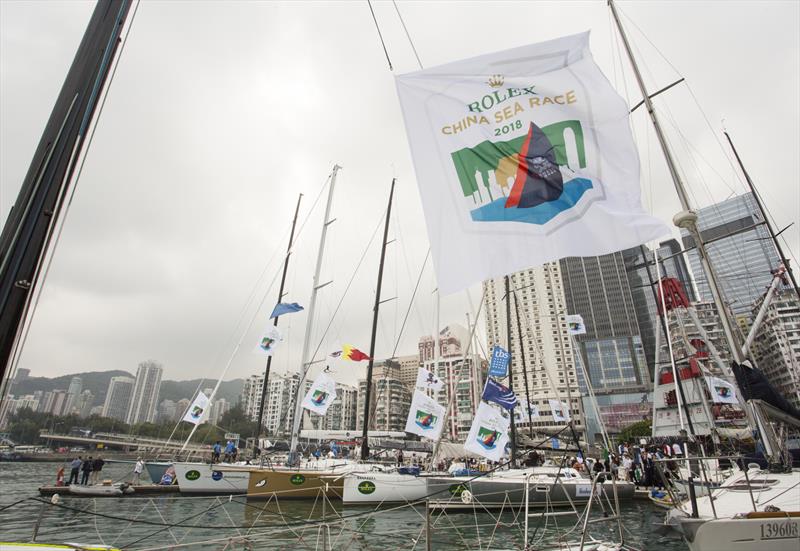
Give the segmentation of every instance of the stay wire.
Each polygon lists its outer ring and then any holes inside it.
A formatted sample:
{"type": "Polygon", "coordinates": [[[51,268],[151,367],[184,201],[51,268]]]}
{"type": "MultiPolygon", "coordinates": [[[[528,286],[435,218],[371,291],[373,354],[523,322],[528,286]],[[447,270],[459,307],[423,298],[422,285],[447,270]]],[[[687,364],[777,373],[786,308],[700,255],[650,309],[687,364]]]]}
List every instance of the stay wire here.
{"type": "Polygon", "coordinates": [[[377,19],[370,0],[366,0],[368,5],[382,46],[390,71],[393,71],[393,67],[383,38],[377,19]]]}
{"type": "Polygon", "coordinates": [[[408,30],[406,26],[403,18],[399,10],[399,8],[395,0],[392,0],[392,2],[406,36],[411,47],[415,57],[419,65],[420,69],[424,69],[424,68],[417,51],[413,41],[408,30]]]}
{"type": "Polygon", "coordinates": [[[426,265],[430,255],[430,247],[427,252],[420,271],[406,312],[392,353],[392,358],[396,357],[396,352],[403,334],[409,315],[414,304],[415,299],[426,265]]]}

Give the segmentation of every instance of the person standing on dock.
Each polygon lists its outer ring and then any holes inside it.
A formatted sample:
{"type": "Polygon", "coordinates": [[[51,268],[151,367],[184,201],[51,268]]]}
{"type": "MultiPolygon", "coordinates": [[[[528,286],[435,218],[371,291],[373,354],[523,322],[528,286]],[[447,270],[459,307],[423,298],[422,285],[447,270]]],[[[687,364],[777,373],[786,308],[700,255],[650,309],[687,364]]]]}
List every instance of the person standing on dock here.
{"type": "Polygon", "coordinates": [[[74,484],[78,484],[79,480],[79,473],[82,461],[82,458],[79,456],[72,460],[70,465],[71,469],[68,485],[74,484]]]}
{"type": "Polygon", "coordinates": [[[220,459],[221,450],[221,446],[219,441],[217,441],[214,445],[212,449],[212,463],[218,463],[220,459]]]}
{"type": "Polygon", "coordinates": [[[84,461],[81,467],[82,475],[80,485],[86,485],[89,483],[89,479],[92,471],[93,460],[91,456],[86,460],[84,461]]]}
{"type": "Polygon", "coordinates": [[[95,484],[99,482],[101,474],[102,469],[104,465],[104,461],[99,455],[94,461],[92,465],[92,483],[95,484]]]}
{"type": "Polygon", "coordinates": [[[140,485],[140,478],[143,471],[144,466],[144,462],[141,457],[138,457],[135,465],[133,471],[133,476],[132,485],[140,485]]]}

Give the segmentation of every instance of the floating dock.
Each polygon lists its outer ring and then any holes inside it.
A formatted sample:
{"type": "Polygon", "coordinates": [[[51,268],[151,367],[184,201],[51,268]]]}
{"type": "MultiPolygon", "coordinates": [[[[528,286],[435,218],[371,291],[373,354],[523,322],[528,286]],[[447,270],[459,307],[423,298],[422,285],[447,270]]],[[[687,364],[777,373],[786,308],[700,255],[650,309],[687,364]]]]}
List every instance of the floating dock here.
{"type": "MultiPolygon", "coordinates": [[[[108,496],[111,497],[127,497],[146,496],[170,494],[176,494],[180,492],[178,484],[168,485],[161,485],[150,484],[146,485],[141,485],[131,486],[135,491],[124,496],[108,496]]],[[[51,496],[55,494],[72,497],[105,497],[103,496],[92,496],[70,493],[69,486],[43,486],[38,489],[41,496],[51,496]]]]}

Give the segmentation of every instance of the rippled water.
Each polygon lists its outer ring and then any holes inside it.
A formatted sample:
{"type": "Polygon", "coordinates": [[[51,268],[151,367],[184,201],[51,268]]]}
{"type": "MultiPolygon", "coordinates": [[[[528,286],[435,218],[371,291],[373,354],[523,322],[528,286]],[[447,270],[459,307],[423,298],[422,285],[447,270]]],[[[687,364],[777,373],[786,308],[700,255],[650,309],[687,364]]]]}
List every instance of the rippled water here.
{"type": "MultiPolygon", "coordinates": [[[[323,517],[322,503],[310,501],[248,502],[243,498],[188,497],[175,495],[92,499],[63,496],[59,507],[37,501],[39,486],[54,483],[57,463],[0,463],[0,509],[0,540],[29,541],[41,514],[38,541],[59,542],[103,543],[126,549],[169,549],[178,544],[191,548],[218,549],[425,549],[424,508],[400,507],[384,508],[379,513],[368,507],[343,507],[340,502],[326,503],[324,515],[327,526],[319,524],[323,517]]],[[[521,549],[523,545],[523,517],[512,512],[475,514],[465,513],[432,514],[432,541],[433,549],[521,549]]],[[[663,520],[663,512],[643,500],[623,505],[622,516],[626,543],[640,549],[667,551],[685,550],[687,546],[678,539],[658,535],[653,529],[663,520]]],[[[558,535],[573,528],[575,516],[551,517],[546,525],[542,522],[531,549],[551,549],[558,541],[558,535]]],[[[619,541],[617,523],[593,524],[591,534],[599,539],[619,541]]],[[[104,477],[119,480],[126,476],[131,466],[112,464],[104,468],[104,477]]],[[[572,542],[581,538],[577,529],[567,539],[572,542]]]]}

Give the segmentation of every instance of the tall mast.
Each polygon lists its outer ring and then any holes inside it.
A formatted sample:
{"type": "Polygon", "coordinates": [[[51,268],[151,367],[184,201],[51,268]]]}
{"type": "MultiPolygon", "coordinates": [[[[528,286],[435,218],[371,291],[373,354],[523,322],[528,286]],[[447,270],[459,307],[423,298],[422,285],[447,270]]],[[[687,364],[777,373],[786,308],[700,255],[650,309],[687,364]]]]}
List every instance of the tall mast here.
{"type": "MultiPolygon", "coordinates": [[[[283,299],[289,261],[292,251],[295,230],[301,201],[304,194],[300,193],[297,202],[293,220],[282,273],[277,302],[278,304],[283,299]]],[[[269,377],[271,368],[272,358],[271,354],[267,359],[265,373],[260,400],[258,422],[256,430],[256,437],[260,436],[262,432],[264,411],[267,397],[269,377]]],[[[278,327],[278,320],[279,316],[274,317],[274,326],[278,327]]]]}
{"type": "MultiPolygon", "coordinates": [[[[504,278],[506,306],[506,319],[507,343],[509,354],[511,354],[512,346],[511,321],[511,302],[509,276],[507,274],[504,278]]],[[[512,410],[511,415],[511,467],[515,469],[517,452],[516,445],[516,426],[512,410]]],[[[509,388],[513,393],[513,375],[511,368],[513,362],[509,362],[509,388]]],[[[520,348],[522,348],[521,338],[520,340],[520,348]]]]}
{"type": "MultiPolygon", "coordinates": [[[[532,421],[530,418],[530,411],[529,407],[531,402],[530,392],[524,350],[524,343],[522,335],[522,329],[519,312],[517,295],[515,288],[514,295],[514,304],[518,336],[520,347],[520,353],[523,376],[525,387],[527,406],[527,410],[524,414],[528,416],[529,436],[533,440],[533,434],[532,421]]],[[[512,416],[512,423],[513,421],[513,414],[512,416]]]]}
{"type": "Polygon", "coordinates": [[[700,232],[697,226],[697,213],[692,210],[686,190],[679,173],[671,151],[669,147],[642,77],[615,7],[614,0],[607,1],[616,24],[643,98],[646,107],[662,150],[683,210],[672,218],[675,225],[688,231],[696,242],[702,266],[707,276],[708,282],[733,359],[738,363],[742,362],[741,348],[739,344],[723,298],[716,274],[712,266],[700,232]]]}
{"type": "Polygon", "coordinates": [[[724,131],[724,133],[736,158],[740,168],[752,193],[759,210],[761,216],[768,230],[782,262],[788,274],[799,300],[800,298],[800,289],[794,276],[793,270],[787,257],[784,253],[782,248],[777,238],[777,235],[768,218],[758,193],[755,188],[754,184],[745,168],[728,132],[724,131]]]}
{"type": "Polygon", "coordinates": [[[121,34],[131,7],[130,0],[101,0],[97,3],[54,106],[0,237],[0,382],[9,374],[26,320],[30,315],[31,301],[38,285],[44,284],[40,277],[43,263],[63,209],[70,183],[84,151],[90,127],[100,102],[121,43],[121,34]]]}
{"type": "Polygon", "coordinates": [[[382,282],[383,273],[388,234],[395,182],[394,177],[391,184],[389,200],[387,209],[379,267],[377,285],[373,313],[373,319],[368,366],[367,371],[363,425],[361,451],[361,459],[366,460],[369,456],[368,432],[370,421],[369,417],[371,394],[372,377],[375,353],[376,333],[378,321],[382,282]]]}
{"type": "Polygon", "coordinates": [[[335,221],[330,219],[330,215],[337,174],[340,167],[337,163],[332,170],[323,224],[321,232],[315,271],[313,278],[312,290],[308,308],[308,313],[303,344],[301,374],[298,385],[295,401],[295,408],[292,427],[290,451],[293,462],[297,446],[302,414],[302,386],[310,367],[311,358],[309,356],[311,350],[310,344],[317,294],[318,290],[331,282],[319,285],[319,280],[323,259],[328,226],[335,221]]]}

